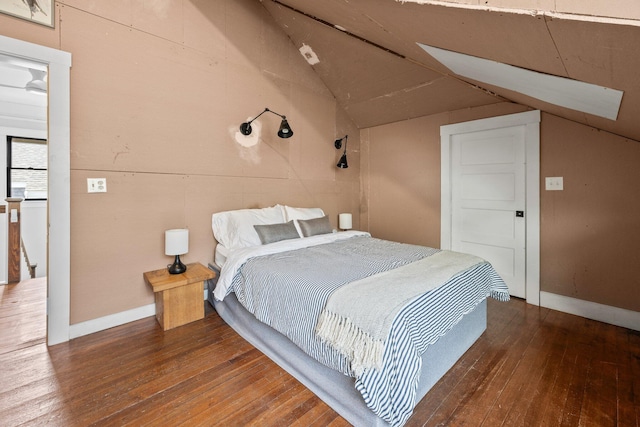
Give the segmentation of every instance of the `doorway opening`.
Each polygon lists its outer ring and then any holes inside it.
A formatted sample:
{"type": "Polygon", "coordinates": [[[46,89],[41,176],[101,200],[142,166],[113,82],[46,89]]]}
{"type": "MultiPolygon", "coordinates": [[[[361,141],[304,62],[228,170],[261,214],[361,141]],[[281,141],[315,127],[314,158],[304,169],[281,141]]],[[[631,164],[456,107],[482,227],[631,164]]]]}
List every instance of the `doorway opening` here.
{"type": "Polygon", "coordinates": [[[3,207],[0,219],[0,282],[4,287],[1,291],[3,298],[2,310],[4,315],[13,319],[2,328],[3,351],[45,341],[46,333],[47,253],[47,165],[48,161],[47,126],[46,68],[42,64],[0,54],[0,170],[0,203],[3,207]],[[34,73],[44,85],[34,91],[28,90],[34,82],[34,73]],[[12,234],[19,229],[19,237],[12,234]],[[5,204],[5,199],[13,202],[5,204]]]}
{"type": "Polygon", "coordinates": [[[17,62],[24,61],[44,67],[48,72],[46,118],[45,138],[49,141],[47,156],[48,164],[47,242],[47,344],[52,345],[69,340],[70,307],[70,82],[71,53],[66,52],[3,36],[0,36],[0,56],[17,62]]]}

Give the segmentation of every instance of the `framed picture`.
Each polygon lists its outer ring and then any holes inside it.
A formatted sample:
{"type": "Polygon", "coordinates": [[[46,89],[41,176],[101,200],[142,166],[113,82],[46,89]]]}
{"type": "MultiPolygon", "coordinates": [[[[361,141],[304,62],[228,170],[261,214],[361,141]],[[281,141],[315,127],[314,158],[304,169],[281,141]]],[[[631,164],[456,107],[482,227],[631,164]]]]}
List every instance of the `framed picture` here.
{"type": "Polygon", "coordinates": [[[54,13],[55,9],[54,4],[54,0],[0,0],[0,12],[33,22],[54,28],[54,13]]]}

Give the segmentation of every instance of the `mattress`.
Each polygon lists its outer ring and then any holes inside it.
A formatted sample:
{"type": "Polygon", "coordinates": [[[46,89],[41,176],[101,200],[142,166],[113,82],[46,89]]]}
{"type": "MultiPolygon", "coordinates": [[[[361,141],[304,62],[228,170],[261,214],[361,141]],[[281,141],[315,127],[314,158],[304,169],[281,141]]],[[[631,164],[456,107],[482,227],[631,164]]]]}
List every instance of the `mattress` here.
{"type": "MultiPolygon", "coordinates": [[[[237,333],[298,380],[350,423],[357,427],[388,426],[389,424],[374,414],[368,407],[354,386],[354,379],[329,368],[310,357],[283,335],[258,320],[239,303],[232,293],[221,302],[212,297],[215,284],[209,283],[210,291],[210,301],[222,319],[234,329],[237,333]]],[[[469,313],[446,334],[434,344],[430,345],[422,356],[423,366],[419,381],[417,393],[417,401],[421,400],[438,381],[474,343],[486,329],[486,299],[469,313]]]]}

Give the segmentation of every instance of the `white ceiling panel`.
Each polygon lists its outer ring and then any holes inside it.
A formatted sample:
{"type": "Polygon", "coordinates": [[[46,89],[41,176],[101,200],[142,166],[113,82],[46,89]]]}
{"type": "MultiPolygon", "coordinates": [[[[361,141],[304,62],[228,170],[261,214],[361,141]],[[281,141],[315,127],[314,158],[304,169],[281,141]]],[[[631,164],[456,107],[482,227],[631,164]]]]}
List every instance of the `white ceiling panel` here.
{"type": "Polygon", "coordinates": [[[485,59],[433,47],[418,43],[418,45],[457,75],[516,92],[556,105],[594,115],[612,120],[616,120],[624,92],[618,90],[557,76],[537,72],[485,59]]]}

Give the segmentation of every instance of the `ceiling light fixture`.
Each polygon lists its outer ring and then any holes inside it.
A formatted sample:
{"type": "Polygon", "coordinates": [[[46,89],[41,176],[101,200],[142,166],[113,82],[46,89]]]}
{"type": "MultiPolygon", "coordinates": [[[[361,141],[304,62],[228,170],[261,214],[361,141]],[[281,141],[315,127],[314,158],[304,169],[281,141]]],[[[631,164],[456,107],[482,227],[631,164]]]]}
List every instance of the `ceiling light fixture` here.
{"type": "MultiPolygon", "coordinates": [[[[48,71],[31,68],[27,68],[31,75],[31,79],[23,86],[14,84],[0,83],[0,86],[15,89],[23,89],[30,93],[34,93],[42,95],[47,95],[47,84],[45,80],[48,71]]],[[[0,60],[0,64],[1,64],[8,68],[12,68],[20,73],[26,70],[11,63],[6,63],[0,60]]],[[[9,78],[9,82],[13,79],[9,78]]]]}
{"type": "Polygon", "coordinates": [[[251,123],[259,117],[266,112],[270,112],[282,118],[282,120],[277,134],[281,138],[290,138],[293,134],[293,132],[287,121],[286,116],[277,113],[267,108],[265,108],[261,113],[254,118],[248,121],[241,124],[240,129],[241,133],[246,136],[252,133],[251,123]]]}
{"type": "Polygon", "coordinates": [[[335,165],[339,168],[348,168],[347,157],[346,153],[347,147],[348,135],[345,135],[345,136],[339,139],[335,140],[334,145],[336,149],[341,149],[342,147],[342,140],[344,140],[344,151],[337,165],[335,165]]]}
{"type": "Polygon", "coordinates": [[[28,82],[25,86],[26,91],[33,93],[43,94],[47,94],[47,83],[43,80],[46,76],[46,71],[43,71],[34,69],[30,69],[32,76],[32,80],[28,82]]]}

